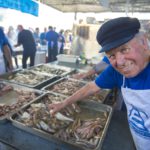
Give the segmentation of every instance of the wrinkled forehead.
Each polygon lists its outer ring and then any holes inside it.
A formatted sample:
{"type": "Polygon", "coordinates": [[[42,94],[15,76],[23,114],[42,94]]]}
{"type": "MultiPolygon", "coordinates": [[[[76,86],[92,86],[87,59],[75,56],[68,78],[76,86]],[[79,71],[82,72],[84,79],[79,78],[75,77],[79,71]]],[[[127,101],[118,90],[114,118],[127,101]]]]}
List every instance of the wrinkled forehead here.
{"type": "Polygon", "coordinates": [[[126,49],[134,49],[142,51],[145,53],[146,52],[147,54],[147,51],[143,51],[146,50],[150,51],[149,48],[147,37],[146,38],[145,34],[139,34],[135,35],[133,39],[132,39],[126,43],[118,47],[112,49],[104,53],[107,55],[110,55],[117,52],[118,51],[126,49]]]}
{"type": "Polygon", "coordinates": [[[131,41],[133,40],[133,39],[128,42],[118,47],[111,49],[110,50],[105,52],[106,55],[116,52],[122,49],[129,48],[131,44],[131,41]]]}

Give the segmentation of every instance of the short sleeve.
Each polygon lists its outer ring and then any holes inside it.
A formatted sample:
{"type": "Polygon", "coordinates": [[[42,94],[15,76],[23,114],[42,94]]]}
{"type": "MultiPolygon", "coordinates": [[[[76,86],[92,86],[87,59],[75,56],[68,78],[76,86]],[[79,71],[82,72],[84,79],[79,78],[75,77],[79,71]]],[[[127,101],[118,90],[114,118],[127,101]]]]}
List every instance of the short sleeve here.
{"type": "Polygon", "coordinates": [[[105,55],[102,60],[104,62],[108,64],[110,64],[109,60],[105,55]]]}
{"type": "Polygon", "coordinates": [[[119,73],[110,65],[111,66],[109,66],[97,77],[95,81],[96,85],[100,87],[101,88],[107,89],[111,89],[115,87],[121,88],[122,83],[122,79],[123,79],[122,75],[119,73]]]}

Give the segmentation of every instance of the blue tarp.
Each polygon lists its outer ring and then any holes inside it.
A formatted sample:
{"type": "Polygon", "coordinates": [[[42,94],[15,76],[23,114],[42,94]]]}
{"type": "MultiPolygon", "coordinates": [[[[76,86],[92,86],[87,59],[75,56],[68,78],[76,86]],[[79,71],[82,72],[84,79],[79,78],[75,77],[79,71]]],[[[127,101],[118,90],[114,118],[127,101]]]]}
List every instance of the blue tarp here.
{"type": "Polygon", "coordinates": [[[35,16],[38,16],[39,4],[31,0],[0,0],[0,7],[13,9],[20,10],[22,12],[31,14],[35,16]]]}

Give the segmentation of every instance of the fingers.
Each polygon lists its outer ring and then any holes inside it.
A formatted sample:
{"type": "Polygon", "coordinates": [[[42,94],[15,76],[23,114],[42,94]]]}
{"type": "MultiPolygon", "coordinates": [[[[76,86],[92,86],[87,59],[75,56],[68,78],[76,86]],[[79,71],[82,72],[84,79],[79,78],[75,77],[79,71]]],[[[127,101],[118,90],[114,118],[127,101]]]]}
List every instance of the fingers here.
{"type": "Polygon", "coordinates": [[[56,104],[51,104],[49,105],[50,115],[53,116],[54,116],[58,110],[57,111],[57,107],[56,104]]]}
{"type": "Polygon", "coordinates": [[[50,111],[50,114],[53,116],[59,111],[65,107],[64,103],[54,103],[52,104],[51,104],[48,106],[50,111]]]}
{"type": "Polygon", "coordinates": [[[78,79],[78,76],[80,75],[76,74],[72,76],[72,78],[77,79],[78,79]]]}
{"type": "Polygon", "coordinates": [[[82,79],[84,75],[85,74],[78,73],[80,74],[76,74],[72,77],[75,79],[82,79]]]}
{"type": "Polygon", "coordinates": [[[50,114],[53,118],[54,117],[56,112],[54,110],[50,110],[50,114]]]}
{"type": "Polygon", "coordinates": [[[49,104],[48,108],[49,106],[49,109],[53,109],[53,108],[55,104],[49,104]]]}

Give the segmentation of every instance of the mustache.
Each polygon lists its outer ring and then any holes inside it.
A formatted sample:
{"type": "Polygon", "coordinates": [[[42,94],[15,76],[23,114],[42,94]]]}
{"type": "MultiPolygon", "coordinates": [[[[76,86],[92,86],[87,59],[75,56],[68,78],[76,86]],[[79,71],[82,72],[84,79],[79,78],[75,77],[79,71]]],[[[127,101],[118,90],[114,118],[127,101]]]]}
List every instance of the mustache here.
{"type": "Polygon", "coordinates": [[[125,67],[129,67],[132,63],[133,62],[127,62],[120,64],[116,64],[119,69],[120,67],[120,69],[125,67]]]}

